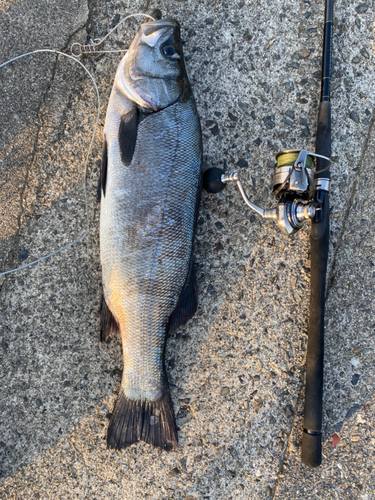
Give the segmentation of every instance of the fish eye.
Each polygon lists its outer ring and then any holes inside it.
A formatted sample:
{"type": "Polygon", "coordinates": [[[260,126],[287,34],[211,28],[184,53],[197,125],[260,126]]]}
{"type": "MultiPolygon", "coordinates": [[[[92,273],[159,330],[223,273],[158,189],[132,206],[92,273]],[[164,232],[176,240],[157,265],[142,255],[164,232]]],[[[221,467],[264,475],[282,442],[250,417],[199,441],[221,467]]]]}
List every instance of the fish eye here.
{"type": "Polygon", "coordinates": [[[176,51],[174,46],[172,45],[167,45],[162,48],[162,50],[163,54],[169,57],[179,58],[179,56],[176,51]]]}

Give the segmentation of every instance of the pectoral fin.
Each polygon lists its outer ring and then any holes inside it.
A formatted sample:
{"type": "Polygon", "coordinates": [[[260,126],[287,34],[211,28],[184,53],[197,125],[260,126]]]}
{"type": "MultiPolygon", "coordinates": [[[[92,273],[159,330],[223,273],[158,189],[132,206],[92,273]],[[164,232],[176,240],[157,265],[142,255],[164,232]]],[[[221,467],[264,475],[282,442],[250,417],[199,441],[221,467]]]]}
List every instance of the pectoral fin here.
{"type": "Polygon", "coordinates": [[[104,136],[104,140],[102,156],[100,173],[97,191],[97,201],[99,202],[101,198],[102,192],[104,197],[105,195],[106,186],[107,174],[108,159],[107,154],[107,144],[106,139],[104,136]]]}
{"type": "Polygon", "coordinates": [[[138,112],[135,106],[132,112],[122,116],[121,119],[118,136],[120,150],[122,162],[127,166],[131,163],[133,156],[135,148],[137,136],[138,120],[137,116],[138,112]]]}

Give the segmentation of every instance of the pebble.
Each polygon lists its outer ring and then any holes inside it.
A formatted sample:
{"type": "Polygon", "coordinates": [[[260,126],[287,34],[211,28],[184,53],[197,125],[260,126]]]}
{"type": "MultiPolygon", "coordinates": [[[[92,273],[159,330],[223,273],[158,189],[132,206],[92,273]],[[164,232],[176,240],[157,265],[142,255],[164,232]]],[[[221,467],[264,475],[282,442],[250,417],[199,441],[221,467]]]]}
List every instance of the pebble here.
{"type": "Polygon", "coordinates": [[[176,467],[177,468],[173,468],[168,474],[168,477],[172,478],[175,477],[180,474],[180,470],[176,467]]]}
{"type": "Polygon", "coordinates": [[[355,9],[357,13],[363,13],[367,11],[369,7],[366,3],[362,3],[358,5],[355,9]]]}
{"type": "Polygon", "coordinates": [[[217,125],[214,126],[214,127],[210,129],[210,132],[215,136],[217,136],[219,133],[219,129],[217,125]]]}
{"type": "Polygon", "coordinates": [[[282,120],[283,122],[290,126],[294,125],[293,124],[293,122],[289,119],[284,117],[282,120]]]}
{"type": "Polygon", "coordinates": [[[245,102],[238,102],[238,106],[241,107],[239,108],[246,112],[247,111],[248,111],[250,107],[249,103],[245,102]]]}
{"type": "Polygon", "coordinates": [[[220,393],[221,396],[227,396],[230,392],[230,388],[226,387],[222,387],[220,393]]]}
{"type": "Polygon", "coordinates": [[[263,120],[265,124],[268,129],[273,129],[275,126],[275,115],[270,115],[266,117],[263,120]]]}
{"type": "Polygon", "coordinates": [[[288,117],[294,120],[295,118],[295,113],[292,109],[288,109],[285,113],[288,117]]]}
{"type": "Polygon", "coordinates": [[[19,262],[22,262],[28,258],[28,250],[20,249],[18,251],[18,256],[19,262]]]}
{"type": "Polygon", "coordinates": [[[238,117],[234,115],[230,112],[228,112],[228,116],[232,121],[236,122],[238,121],[238,117]]]}
{"type": "Polygon", "coordinates": [[[241,168],[249,167],[248,166],[248,162],[244,159],[240,159],[237,163],[237,165],[241,168]]]}
{"type": "Polygon", "coordinates": [[[352,377],[351,381],[352,385],[355,385],[353,386],[357,385],[359,380],[360,376],[359,374],[354,374],[352,377]]]}
{"type": "Polygon", "coordinates": [[[345,417],[347,419],[351,418],[361,407],[359,404],[354,404],[356,405],[351,406],[348,410],[345,417]]]}
{"type": "Polygon", "coordinates": [[[310,130],[308,126],[305,126],[305,127],[301,129],[302,134],[306,137],[309,137],[310,135],[310,130]]]}
{"type": "Polygon", "coordinates": [[[291,81],[287,81],[289,82],[284,82],[283,85],[287,91],[291,92],[292,90],[293,92],[294,87],[294,83],[291,81]]]}
{"type": "Polygon", "coordinates": [[[357,358],[352,358],[350,361],[351,365],[355,368],[357,368],[359,366],[360,362],[357,358]]]}
{"type": "Polygon", "coordinates": [[[256,408],[261,408],[263,405],[263,401],[261,397],[259,396],[255,396],[253,399],[253,406],[256,408]]]}
{"type": "Polygon", "coordinates": [[[359,123],[360,121],[358,114],[354,111],[351,111],[349,116],[355,123],[359,123]]]}

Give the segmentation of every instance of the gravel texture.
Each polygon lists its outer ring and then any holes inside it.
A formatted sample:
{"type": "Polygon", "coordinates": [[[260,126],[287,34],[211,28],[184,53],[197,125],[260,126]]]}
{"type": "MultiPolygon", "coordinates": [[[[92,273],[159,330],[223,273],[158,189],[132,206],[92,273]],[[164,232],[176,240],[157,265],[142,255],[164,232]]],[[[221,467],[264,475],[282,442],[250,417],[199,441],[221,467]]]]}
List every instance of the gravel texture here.
{"type": "MultiPolygon", "coordinates": [[[[36,265],[0,279],[0,423],[0,498],[123,499],[278,499],[303,498],[368,500],[374,498],[374,416],[375,280],[373,160],[375,153],[374,108],[373,3],[336,0],[334,18],[332,90],[333,149],[330,250],[327,305],[323,444],[323,466],[313,471],[300,463],[310,272],[308,226],[287,240],[271,222],[263,222],[245,206],[233,185],[216,195],[203,194],[195,247],[200,306],[195,317],[168,339],[167,364],[180,438],[179,451],[169,454],[140,443],[120,452],[106,450],[105,434],[121,378],[122,358],[118,342],[100,343],[98,316],[101,287],[96,190],[105,110],[120,55],[85,56],[82,61],[95,75],[102,102],[101,118],[94,147],[88,163],[89,235],[83,242],[36,265]]],[[[61,0],[18,2],[0,0],[1,62],[34,48],[67,49],[73,41],[86,42],[86,34],[99,38],[127,14],[142,11],[150,13],[155,6],[181,22],[187,66],[203,128],[205,168],[218,166],[229,172],[238,171],[251,201],[266,208],[273,206],[271,179],[275,153],[286,148],[314,148],[318,103],[324,3],[320,1],[250,1],[234,3],[195,0],[114,2],[61,0]]],[[[83,167],[95,117],[95,92],[81,67],[56,55],[34,55],[1,69],[0,130],[0,264],[3,271],[31,261],[76,239],[85,230],[83,167]]],[[[105,48],[127,48],[139,24],[132,20],[114,33],[105,48]]]]}

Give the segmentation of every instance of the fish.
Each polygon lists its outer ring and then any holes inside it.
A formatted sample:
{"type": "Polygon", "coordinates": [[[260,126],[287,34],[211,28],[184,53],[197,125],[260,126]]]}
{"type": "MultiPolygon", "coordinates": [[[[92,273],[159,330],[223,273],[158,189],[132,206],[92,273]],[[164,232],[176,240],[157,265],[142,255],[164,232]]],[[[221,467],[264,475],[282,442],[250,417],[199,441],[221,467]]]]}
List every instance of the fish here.
{"type": "Polygon", "coordinates": [[[103,291],[100,324],[102,341],[117,335],[121,339],[123,356],[123,372],[120,389],[110,420],[107,435],[107,447],[119,450],[139,441],[144,441],[155,447],[169,451],[177,449],[178,439],[176,423],[165,364],[166,337],[191,318],[197,310],[197,284],[194,269],[194,242],[202,185],[202,135],[198,113],[186,70],[178,20],[164,18],[143,23],[117,69],[108,105],[104,128],[104,142],[98,191],[100,199],[100,255],[103,291]]]}

